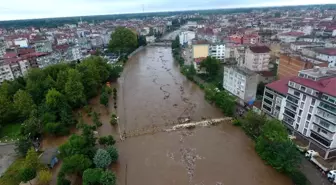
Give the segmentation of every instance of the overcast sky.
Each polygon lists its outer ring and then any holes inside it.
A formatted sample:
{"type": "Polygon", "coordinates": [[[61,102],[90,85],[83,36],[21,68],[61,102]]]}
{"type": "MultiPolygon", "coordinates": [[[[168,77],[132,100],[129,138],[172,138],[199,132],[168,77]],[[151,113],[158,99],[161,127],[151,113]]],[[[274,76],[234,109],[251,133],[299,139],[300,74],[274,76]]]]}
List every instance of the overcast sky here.
{"type": "Polygon", "coordinates": [[[142,12],[142,6],[145,12],[168,11],[202,9],[223,8],[248,7],[263,6],[297,5],[308,4],[320,4],[335,3],[335,0],[0,0],[0,20],[26,19],[35,18],[60,17],[73,16],[94,15],[128,13],[135,13],[142,12]]]}

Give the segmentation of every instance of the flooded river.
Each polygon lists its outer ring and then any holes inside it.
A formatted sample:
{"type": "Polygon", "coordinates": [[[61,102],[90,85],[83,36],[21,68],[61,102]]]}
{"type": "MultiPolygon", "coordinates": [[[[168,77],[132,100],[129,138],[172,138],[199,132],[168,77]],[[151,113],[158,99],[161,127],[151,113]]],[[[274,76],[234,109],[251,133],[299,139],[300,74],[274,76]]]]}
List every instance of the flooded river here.
{"type": "MultiPolygon", "coordinates": [[[[129,137],[124,141],[117,144],[120,155],[119,165],[113,167],[116,171],[118,178],[118,185],[251,185],[287,185],[291,184],[290,180],[264,164],[254,151],[253,143],[244,134],[240,129],[227,124],[223,124],[218,126],[188,130],[182,130],[174,132],[161,132],[134,137],[129,137]]],[[[176,122],[179,117],[190,117],[194,121],[198,121],[204,118],[216,118],[225,117],[219,110],[204,100],[204,94],[200,88],[185,78],[179,71],[177,65],[173,62],[170,48],[158,47],[149,47],[139,52],[128,61],[122,76],[116,85],[118,89],[118,113],[121,131],[131,132],[144,128],[159,127],[176,122]]],[[[99,130],[100,135],[117,134],[119,129],[113,128],[108,123],[108,116],[113,110],[113,104],[109,108],[109,114],[104,115],[105,109],[98,105],[97,100],[93,100],[92,104],[96,104],[102,114],[102,120],[104,124],[99,130]]]]}

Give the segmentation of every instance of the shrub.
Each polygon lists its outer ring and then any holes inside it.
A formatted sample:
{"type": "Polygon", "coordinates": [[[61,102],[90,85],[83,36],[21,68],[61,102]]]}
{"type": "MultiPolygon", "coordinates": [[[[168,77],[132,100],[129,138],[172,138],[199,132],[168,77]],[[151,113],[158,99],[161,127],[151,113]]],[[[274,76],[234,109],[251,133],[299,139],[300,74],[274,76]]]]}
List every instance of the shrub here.
{"type": "Polygon", "coordinates": [[[93,112],[93,118],[92,119],[94,124],[98,127],[102,126],[102,124],[99,119],[99,114],[97,112],[93,112]]]}
{"type": "Polygon", "coordinates": [[[236,119],[232,121],[232,124],[235,126],[241,126],[242,125],[240,121],[237,119],[236,119]]]}
{"type": "Polygon", "coordinates": [[[296,185],[308,185],[308,181],[306,177],[301,171],[296,170],[291,173],[289,175],[292,180],[292,182],[296,185]]]}
{"type": "Polygon", "coordinates": [[[115,140],[112,135],[108,135],[110,136],[106,136],[100,137],[98,141],[100,145],[114,145],[116,141],[115,140]]]}
{"type": "Polygon", "coordinates": [[[50,183],[52,176],[51,172],[47,170],[40,170],[42,171],[38,172],[38,179],[39,185],[48,185],[50,183]]]}
{"type": "Polygon", "coordinates": [[[110,165],[112,160],[111,157],[107,151],[102,149],[98,149],[93,159],[93,161],[97,168],[105,168],[110,165]]]}
{"type": "Polygon", "coordinates": [[[117,123],[117,116],[114,114],[111,115],[111,120],[110,121],[111,125],[116,125],[117,123]]]}
{"type": "Polygon", "coordinates": [[[117,149],[113,146],[108,146],[106,149],[106,150],[109,154],[111,158],[111,162],[114,163],[118,160],[119,155],[117,149]]]}

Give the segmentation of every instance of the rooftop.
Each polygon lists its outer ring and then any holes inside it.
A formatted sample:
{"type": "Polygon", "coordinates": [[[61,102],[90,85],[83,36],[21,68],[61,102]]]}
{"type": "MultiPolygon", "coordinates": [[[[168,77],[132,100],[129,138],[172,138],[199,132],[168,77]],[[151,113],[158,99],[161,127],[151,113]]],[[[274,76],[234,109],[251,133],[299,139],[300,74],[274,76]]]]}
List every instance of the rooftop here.
{"type": "Polygon", "coordinates": [[[328,68],[326,67],[324,68],[317,68],[306,70],[300,71],[299,76],[291,78],[290,80],[297,83],[311,88],[321,92],[324,93],[328,94],[332,96],[336,96],[336,67],[332,68],[328,68]],[[300,75],[305,75],[307,76],[303,77],[300,75]],[[317,80],[311,79],[311,78],[311,77],[316,79],[317,80]]]}
{"type": "Polygon", "coordinates": [[[285,79],[281,79],[268,84],[265,86],[281,94],[286,95],[288,91],[288,87],[287,85],[289,81],[289,78],[285,79]]]}
{"type": "Polygon", "coordinates": [[[238,72],[241,74],[245,75],[246,76],[254,76],[258,74],[253,71],[249,69],[244,67],[240,67],[234,66],[233,68],[238,72]]]}
{"type": "Polygon", "coordinates": [[[292,31],[294,32],[288,32],[279,34],[282,36],[304,36],[304,33],[302,32],[296,32],[292,31]]]}
{"type": "Polygon", "coordinates": [[[327,55],[332,56],[336,56],[336,48],[319,48],[314,50],[316,51],[316,52],[327,55]]]}
{"type": "Polygon", "coordinates": [[[249,49],[254,53],[267,53],[271,51],[269,48],[270,47],[264,46],[250,46],[249,49]]]}

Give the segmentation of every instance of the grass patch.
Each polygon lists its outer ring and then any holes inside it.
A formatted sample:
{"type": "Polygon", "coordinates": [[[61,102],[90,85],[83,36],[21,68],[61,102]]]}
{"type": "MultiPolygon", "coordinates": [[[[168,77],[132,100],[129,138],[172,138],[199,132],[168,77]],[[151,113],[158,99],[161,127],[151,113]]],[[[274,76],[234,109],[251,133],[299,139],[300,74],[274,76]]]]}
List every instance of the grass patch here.
{"type": "Polygon", "coordinates": [[[17,139],[18,136],[20,132],[21,125],[20,123],[16,123],[14,124],[8,124],[3,126],[0,130],[0,141],[15,139],[17,139]]]}
{"type": "Polygon", "coordinates": [[[20,181],[18,176],[19,174],[19,172],[24,164],[25,159],[24,158],[20,158],[13,162],[13,163],[7,170],[0,179],[0,184],[3,185],[16,185],[20,184],[20,181]]]}

